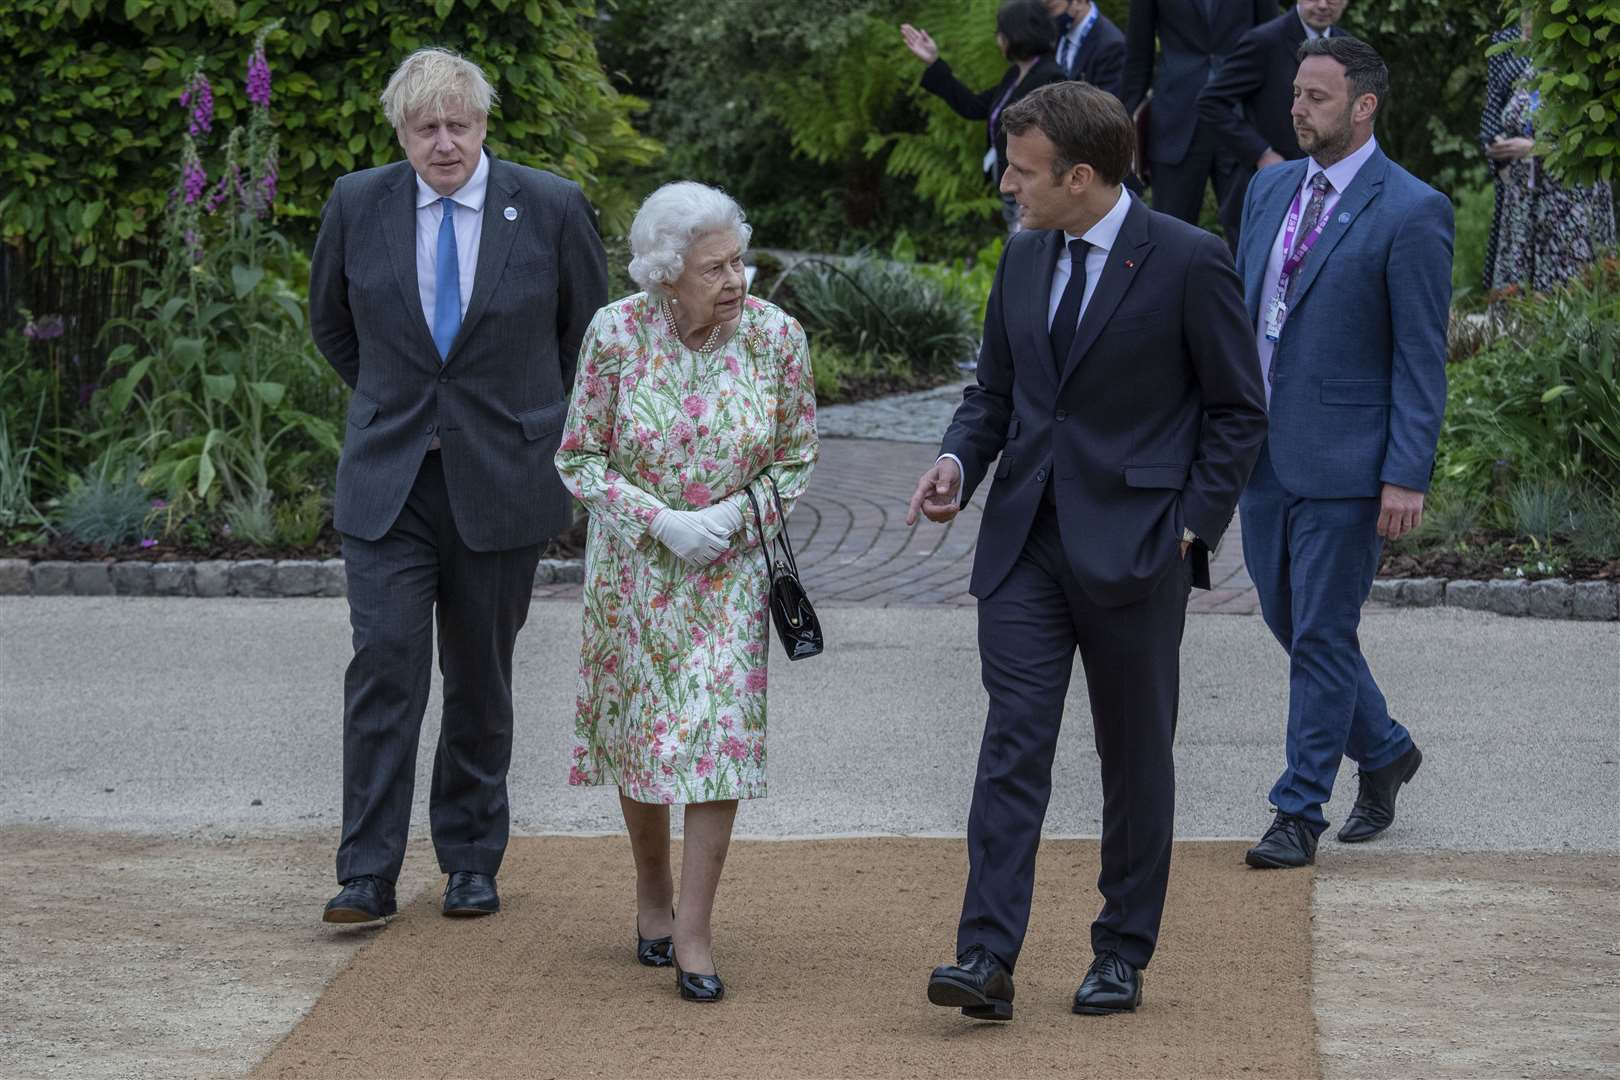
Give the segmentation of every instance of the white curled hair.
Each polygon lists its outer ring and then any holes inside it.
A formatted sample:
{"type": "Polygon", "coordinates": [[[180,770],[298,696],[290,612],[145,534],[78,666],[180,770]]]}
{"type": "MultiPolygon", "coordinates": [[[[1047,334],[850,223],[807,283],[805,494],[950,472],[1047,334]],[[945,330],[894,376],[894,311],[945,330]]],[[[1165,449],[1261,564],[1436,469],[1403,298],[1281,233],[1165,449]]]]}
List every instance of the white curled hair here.
{"type": "Polygon", "coordinates": [[[463,104],[485,118],[498,101],[498,96],[478,65],[450,50],[438,47],[428,47],[413,52],[395,70],[380,98],[386,120],[397,129],[404,125],[408,117],[420,115],[440,117],[451,107],[463,104]]]}
{"type": "Polygon", "coordinates": [[[677,181],[663,185],[646,198],[638,210],[629,230],[631,257],[628,269],[632,279],[656,299],[666,299],[672,294],[671,285],[683,272],[685,254],[696,238],[711,232],[734,230],[742,250],[746,250],[752,231],[739,204],[722,190],[692,181],[677,181]]]}

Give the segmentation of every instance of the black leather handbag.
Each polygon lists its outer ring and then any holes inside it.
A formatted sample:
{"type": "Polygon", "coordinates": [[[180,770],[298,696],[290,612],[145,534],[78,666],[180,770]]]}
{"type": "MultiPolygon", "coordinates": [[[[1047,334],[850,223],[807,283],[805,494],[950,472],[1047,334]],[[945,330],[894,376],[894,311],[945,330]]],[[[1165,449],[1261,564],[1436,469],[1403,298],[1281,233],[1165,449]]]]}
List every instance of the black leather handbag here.
{"type": "Polygon", "coordinates": [[[789,661],[795,661],[818,655],[824,650],[823,632],[816,613],[801,584],[794,555],[786,531],[786,516],[774,480],[767,474],[761,474],[769,486],[782,527],[775,542],[775,552],[766,540],[763,516],[750,486],[745,488],[755,516],[762,551],[765,555],[770,578],[769,605],[773,621],[789,661]],[[773,558],[778,553],[786,558],[773,558]]]}

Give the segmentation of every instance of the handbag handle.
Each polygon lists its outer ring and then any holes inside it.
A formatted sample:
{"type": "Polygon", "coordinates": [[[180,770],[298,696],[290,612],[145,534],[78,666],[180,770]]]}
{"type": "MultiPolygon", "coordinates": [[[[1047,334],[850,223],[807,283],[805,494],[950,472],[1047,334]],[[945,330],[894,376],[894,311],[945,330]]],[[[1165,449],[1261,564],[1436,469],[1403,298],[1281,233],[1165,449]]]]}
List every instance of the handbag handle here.
{"type": "MultiPolygon", "coordinates": [[[[767,482],[782,526],[774,546],[785,554],[788,568],[796,579],[799,575],[794,553],[786,531],[786,515],[775,481],[768,473],[760,473],[761,477],[767,482]]],[[[770,579],[773,585],[776,579],[775,563],[772,557],[772,544],[767,540],[764,528],[764,517],[750,485],[745,485],[744,490],[754,511],[761,549],[766,558],[770,579]]]]}

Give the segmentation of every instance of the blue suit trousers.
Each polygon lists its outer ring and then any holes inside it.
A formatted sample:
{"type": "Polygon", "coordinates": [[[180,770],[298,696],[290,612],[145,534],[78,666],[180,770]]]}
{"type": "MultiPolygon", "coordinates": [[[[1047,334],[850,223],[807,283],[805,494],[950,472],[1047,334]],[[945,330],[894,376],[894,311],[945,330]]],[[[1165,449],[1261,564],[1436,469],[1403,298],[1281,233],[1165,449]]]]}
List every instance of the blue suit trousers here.
{"type": "Polygon", "coordinates": [[[1286,767],[1271,791],[1270,801],[1279,811],[1303,818],[1318,834],[1328,825],[1322,808],[1329,800],[1343,757],[1348,756],[1367,772],[1389,764],[1412,747],[1407,729],[1390,717],[1385,700],[1359,647],[1359,617],[1378,566],[1382,543],[1376,532],[1381,500],[1374,498],[1313,499],[1296,496],[1283,487],[1273,468],[1268,447],[1262,452],[1239,504],[1244,558],[1259,595],[1264,621],[1290,657],[1290,697],[1286,741],[1286,767]]]}

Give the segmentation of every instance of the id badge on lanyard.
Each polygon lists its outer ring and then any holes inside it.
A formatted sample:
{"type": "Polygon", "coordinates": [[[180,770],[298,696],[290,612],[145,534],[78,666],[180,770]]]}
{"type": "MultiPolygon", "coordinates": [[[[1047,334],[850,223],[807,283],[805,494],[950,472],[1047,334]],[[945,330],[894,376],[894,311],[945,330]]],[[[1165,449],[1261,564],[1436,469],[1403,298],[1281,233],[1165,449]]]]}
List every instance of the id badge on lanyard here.
{"type": "Polygon", "coordinates": [[[1285,298],[1293,276],[1299,272],[1310,250],[1321,235],[1328,221],[1328,214],[1323,212],[1314,226],[1300,241],[1296,249],[1294,242],[1300,218],[1303,189],[1295,194],[1286,222],[1283,239],[1284,260],[1275,292],[1265,308],[1263,331],[1266,340],[1275,343],[1279,341],[1281,330],[1288,314],[1285,298]]]}
{"type": "Polygon", "coordinates": [[[1266,340],[1274,343],[1279,340],[1282,326],[1287,314],[1287,308],[1284,302],[1282,293],[1280,292],[1272,298],[1267,307],[1263,329],[1266,340]]]}

